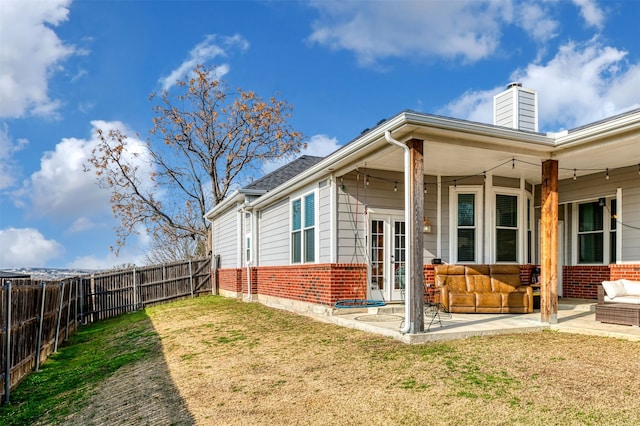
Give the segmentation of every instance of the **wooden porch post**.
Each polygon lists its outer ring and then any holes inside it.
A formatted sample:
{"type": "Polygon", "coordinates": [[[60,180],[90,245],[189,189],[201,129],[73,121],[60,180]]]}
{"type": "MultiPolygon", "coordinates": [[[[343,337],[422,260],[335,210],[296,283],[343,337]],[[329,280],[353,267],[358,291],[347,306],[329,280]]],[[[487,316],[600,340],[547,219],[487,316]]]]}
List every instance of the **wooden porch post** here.
{"type": "Polygon", "coordinates": [[[557,290],[558,280],[557,274],[558,268],[558,160],[547,160],[542,163],[541,218],[541,296],[540,300],[541,322],[557,324],[558,298],[557,290]]]}
{"type": "Polygon", "coordinates": [[[411,241],[408,241],[408,255],[412,257],[409,283],[413,297],[411,301],[410,318],[406,319],[410,325],[409,334],[424,332],[424,295],[423,248],[424,190],[424,173],[423,140],[413,139],[407,142],[410,152],[411,181],[410,179],[411,199],[410,223],[404,226],[412,226],[411,241]]]}

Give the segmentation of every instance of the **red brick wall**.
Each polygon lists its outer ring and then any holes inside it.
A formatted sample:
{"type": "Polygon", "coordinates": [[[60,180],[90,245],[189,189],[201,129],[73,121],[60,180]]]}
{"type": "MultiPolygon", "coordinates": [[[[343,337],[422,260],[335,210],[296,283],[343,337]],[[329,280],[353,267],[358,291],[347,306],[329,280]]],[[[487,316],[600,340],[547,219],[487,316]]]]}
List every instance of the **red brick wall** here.
{"type": "Polygon", "coordinates": [[[243,269],[239,268],[230,268],[226,269],[218,269],[218,285],[220,290],[225,290],[238,293],[242,291],[242,283],[243,269]]]}
{"type": "Polygon", "coordinates": [[[431,264],[426,264],[423,266],[424,276],[424,284],[429,284],[434,285],[435,283],[435,265],[431,264]]]}
{"type": "Polygon", "coordinates": [[[366,299],[367,295],[366,288],[366,264],[315,264],[313,265],[302,265],[261,267],[257,268],[258,290],[260,295],[267,295],[318,304],[327,305],[332,305],[337,301],[343,299],[366,299]]]}
{"type": "MultiPolygon", "coordinates": [[[[325,305],[333,305],[336,301],[344,299],[367,299],[366,280],[366,264],[315,264],[313,265],[300,265],[251,268],[252,293],[284,298],[325,305]]],[[[581,266],[563,266],[563,297],[597,299],[597,285],[604,280],[624,278],[640,281],[640,264],[630,265],[581,266]]],[[[220,289],[238,293],[247,293],[247,268],[232,268],[218,270],[220,289]]],[[[425,284],[434,284],[434,265],[425,264],[423,268],[425,284]]],[[[522,283],[529,283],[532,269],[537,265],[521,265],[520,272],[522,283]]]]}
{"type": "Polygon", "coordinates": [[[610,273],[610,279],[614,280],[623,278],[635,281],[640,281],[640,264],[613,264],[609,265],[610,273]]]}
{"type": "Polygon", "coordinates": [[[562,289],[563,297],[570,298],[597,299],[597,286],[605,280],[610,280],[610,265],[594,266],[563,266],[562,289]]]}
{"type": "MultiPolygon", "coordinates": [[[[346,299],[363,299],[367,298],[366,283],[366,265],[360,264],[316,264],[310,265],[277,266],[269,267],[250,267],[252,294],[260,294],[325,305],[333,305],[337,300],[346,299]]],[[[247,294],[247,268],[230,268],[218,270],[218,284],[220,289],[238,293],[247,294]]]]}

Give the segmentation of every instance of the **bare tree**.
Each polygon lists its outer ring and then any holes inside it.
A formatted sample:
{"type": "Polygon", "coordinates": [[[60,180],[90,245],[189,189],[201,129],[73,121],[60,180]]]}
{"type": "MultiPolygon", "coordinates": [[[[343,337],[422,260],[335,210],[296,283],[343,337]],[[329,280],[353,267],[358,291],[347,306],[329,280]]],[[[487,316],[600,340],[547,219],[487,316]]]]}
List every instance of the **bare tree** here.
{"type": "Polygon", "coordinates": [[[153,124],[144,152],[135,152],[127,136],[117,129],[97,129],[99,142],[93,151],[88,168],[96,172],[100,185],[110,189],[112,210],[120,225],[116,229],[116,253],[125,243],[127,238],[142,226],[158,244],[174,244],[186,238],[196,242],[192,245],[198,255],[208,255],[211,247],[205,213],[224,199],[233,188],[249,178],[263,162],[298,152],[303,146],[301,133],[294,130],[288,123],[293,108],[288,102],[274,98],[264,100],[251,91],[232,90],[222,81],[216,78],[215,69],[198,65],[191,76],[177,81],[176,94],[165,92],[152,94],[150,99],[155,102],[153,124]],[[143,173],[151,168],[151,173],[143,173]]]}

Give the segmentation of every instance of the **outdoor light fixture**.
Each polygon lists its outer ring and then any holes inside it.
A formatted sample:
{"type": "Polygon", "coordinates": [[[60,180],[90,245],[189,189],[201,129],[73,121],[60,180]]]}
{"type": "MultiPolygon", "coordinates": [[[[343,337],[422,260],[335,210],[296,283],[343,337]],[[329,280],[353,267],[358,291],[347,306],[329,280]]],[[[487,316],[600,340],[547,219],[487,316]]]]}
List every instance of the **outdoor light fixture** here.
{"type": "Polygon", "coordinates": [[[424,217],[423,222],[423,233],[430,233],[431,231],[431,225],[427,217],[424,217]]]}

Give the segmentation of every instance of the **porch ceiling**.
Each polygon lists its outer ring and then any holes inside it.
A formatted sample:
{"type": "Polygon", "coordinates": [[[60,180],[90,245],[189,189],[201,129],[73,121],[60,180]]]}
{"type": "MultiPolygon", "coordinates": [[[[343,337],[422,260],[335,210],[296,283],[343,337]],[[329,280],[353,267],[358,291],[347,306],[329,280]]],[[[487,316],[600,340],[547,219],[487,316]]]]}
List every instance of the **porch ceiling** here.
{"type": "MultiPolygon", "coordinates": [[[[425,174],[447,176],[463,176],[482,175],[484,171],[496,175],[514,178],[524,178],[535,185],[541,182],[541,163],[547,159],[558,159],[560,180],[573,178],[574,168],[579,176],[605,172],[607,168],[611,170],[618,168],[638,165],[640,161],[640,135],[630,135],[625,138],[619,138],[611,143],[603,142],[578,148],[572,147],[560,147],[550,144],[546,149],[537,151],[524,149],[520,143],[511,148],[500,148],[480,146],[472,143],[426,140],[424,146],[424,166],[425,174]]],[[[399,172],[403,172],[403,151],[383,141],[376,143],[378,149],[369,151],[365,161],[367,168],[399,172]]]]}

